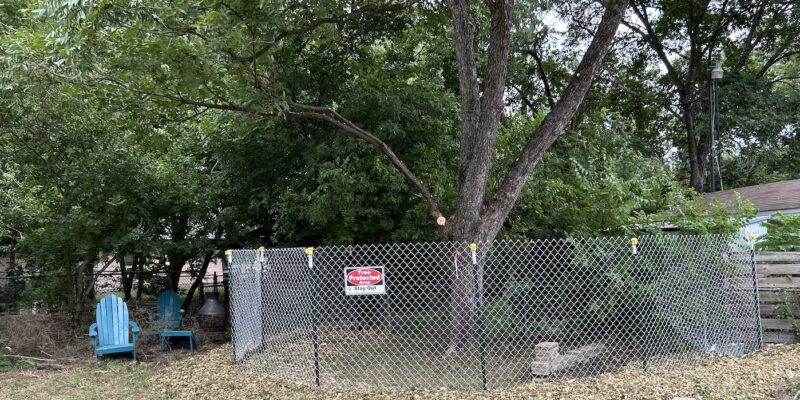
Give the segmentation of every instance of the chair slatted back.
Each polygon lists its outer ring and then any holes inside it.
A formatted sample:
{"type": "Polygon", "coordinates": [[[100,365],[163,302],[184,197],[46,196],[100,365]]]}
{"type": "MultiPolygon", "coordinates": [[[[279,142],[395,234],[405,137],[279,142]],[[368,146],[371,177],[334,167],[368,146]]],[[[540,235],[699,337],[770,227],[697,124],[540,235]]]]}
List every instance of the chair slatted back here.
{"type": "Polygon", "coordinates": [[[96,321],[98,326],[99,346],[123,344],[130,344],[129,331],[129,317],[128,308],[125,302],[117,296],[113,295],[108,295],[101,300],[96,309],[96,321]]]}
{"type": "Polygon", "coordinates": [[[164,323],[168,329],[179,329],[181,322],[181,306],[179,294],[172,290],[167,290],[160,293],[158,297],[156,313],[158,321],[164,323]]]}

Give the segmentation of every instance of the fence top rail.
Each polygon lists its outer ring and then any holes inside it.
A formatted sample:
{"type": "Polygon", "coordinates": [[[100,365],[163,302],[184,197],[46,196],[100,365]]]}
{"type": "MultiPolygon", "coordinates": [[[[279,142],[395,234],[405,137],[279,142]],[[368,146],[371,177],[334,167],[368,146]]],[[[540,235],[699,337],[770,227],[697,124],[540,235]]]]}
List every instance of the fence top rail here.
{"type": "MultiPolygon", "coordinates": [[[[489,245],[496,243],[524,245],[534,245],[547,246],[555,244],[573,244],[610,243],[629,246],[633,238],[637,239],[640,248],[650,242],[656,241],[667,242],[673,242],[706,238],[710,240],[728,239],[746,243],[746,239],[741,238],[738,234],[673,234],[626,236],[599,236],[532,239],[498,239],[491,241],[477,242],[478,249],[484,248],[489,245]]],[[[409,248],[424,246],[462,246],[469,247],[470,241],[421,241],[414,242],[375,243],[367,244],[340,244],[312,246],[317,252],[327,249],[339,249],[343,248],[355,250],[370,249],[386,247],[409,248]]],[[[249,254],[256,254],[263,249],[267,252],[277,251],[284,252],[305,251],[308,247],[262,247],[261,249],[249,248],[235,249],[231,250],[233,256],[239,256],[249,254]]],[[[798,260],[800,260],[800,253],[797,253],[798,260]]]]}
{"type": "MultiPolygon", "coordinates": [[[[66,277],[68,274],[61,273],[23,274],[25,275],[10,274],[4,271],[0,273],[0,279],[32,279],[55,278],[66,277]]],[[[164,277],[168,275],[168,273],[163,271],[129,271],[124,274],[127,276],[137,276],[142,275],[148,277],[164,277]]],[[[93,274],[93,276],[104,277],[118,277],[124,275],[119,271],[115,271],[111,272],[102,272],[93,274]]],[[[199,272],[185,271],[180,271],[180,278],[190,277],[193,278],[199,276],[199,272]]],[[[203,276],[206,278],[211,278],[214,274],[214,272],[208,272],[203,276]]],[[[87,271],[87,276],[90,275],[87,271]]]]}

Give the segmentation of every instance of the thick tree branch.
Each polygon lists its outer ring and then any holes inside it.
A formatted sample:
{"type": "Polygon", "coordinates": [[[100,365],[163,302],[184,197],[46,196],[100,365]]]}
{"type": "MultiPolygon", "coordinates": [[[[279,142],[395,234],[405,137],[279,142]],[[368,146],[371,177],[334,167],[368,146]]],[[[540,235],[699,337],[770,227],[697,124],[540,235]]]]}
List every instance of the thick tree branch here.
{"type": "MultiPolygon", "coordinates": [[[[685,85],[678,72],[673,65],[666,53],[663,45],[661,41],[657,36],[652,25],[647,16],[644,6],[640,12],[635,2],[632,2],[632,8],[634,12],[643,24],[646,32],[637,31],[643,34],[643,38],[648,42],[666,68],[672,82],[680,92],[685,92],[685,85]]],[[[625,23],[626,26],[633,29],[631,24],[625,23]]]]}
{"type": "Polygon", "coordinates": [[[511,33],[511,10],[513,5],[510,0],[494,0],[487,4],[490,11],[491,22],[487,55],[486,74],[484,79],[482,96],[476,68],[474,27],[469,15],[469,8],[466,0],[449,0],[453,22],[455,51],[459,82],[459,90],[461,110],[461,134],[459,156],[458,207],[454,216],[455,223],[452,225],[463,232],[452,232],[451,236],[463,236],[477,228],[491,164],[494,145],[504,106],[511,33]]]}
{"type": "Polygon", "coordinates": [[[718,13],[719,17],[717,24],[707,41],[706,48],[699,51],[702,53],[707,51],[709,63],[710,62],[717,44],[717,42],[724,29],[727,28],[733,17],[728,13],[726,11],[728,4],[728,0],[724,0],[721,6],[720,12],[718,13]]]}
{"type": "Polygon", "coordinates": [[[454,29],[455,55],[457,65],[459,84],[459,92],[461,108],[461,123],[463,128],[473,131],[477,130],[480,111],[480,89],[474,51],[474,27],[470,19],[467,3],[463,0],[451,0],[451,9],[454,29]]]}
{"type": "Polygon", "coordinates": [[[264,45],[248,55],[240,55],[229,49],[223,50],[235,61],[254,62],[272,48],[277,43],[291,36],[299,35],[310,32],[323,25],[330,24],[341,23],[356,19],[368,13],[380,13],[395,12],[415,3],[416,0],[404,2],[381,4],[371,4],[360,7],[348,13],[332,17],[328,17],[320,18],[309,21],[307,25],[279,32],[270,42],[264,45]]]}
{"type": "Polygon", "coordinates": [[[544,119],[511,167],[505,179],[497,188],[492,203],[487,206],[482,214],[481,234],[488,238],[494,237],[500,229],[516,201],[529,176],[546,151],[556,140],[571,120],[588,91],[595,75],[612,42],[629,0],[608,0],[605,12],[593,38],[576,71],[562,95],[551,111],[544,119]]]}
{"type": "Polygon", "coordinates": [[[532,114],[536,114],[538,108],[531,100],[527,98],[525,91],[522,87],[512,84],[509,85],[515,90],[516,90],[519,95],[520,100],[526,105],[532,114]]]}
{"type": "Polygon", "coordinates": [[[787,81],[796,80],[800,79],[800,76],[783,76],[785,77],[780,77],[772,80],[768,83],[773,84],[780,82],[787,81]]]}
{"type": "Polygon", "coordinates": [[[780,61],[784,59],[800,53],[800,50],[786,51],[788,47],[788,43],[783,46],[770,57],[756,74],[756,77],[760,78],[773,66],[780,61]]]}
{"type": "Polygon", "coordinates": [[[744,67],[749,59],[752,52],[755,48],[758,42],[757,36],[756,35],[765,11],[767,3],[766,0],[760,3],[754,15],[746,36],[743,41],[744,42],[740,56],[734,68],[735,70],[739,70],[744,67]]]}
{"type": "MultiPolygon", "coordinates": [[[[480,134],[481,119],[481,109],[480,86],[477,73],[476,60],[474,52],[474,27],[470,17],[467,1],[463,0],[449,0],[453,24],[456,66],[458,71],[461,133],[459,152],[459,171],[457,200],[458,206],[453,219],[464,221],[477,221],[479,205],[484,194],[485,181],[481,186],[481,177],[485,176],[481,168],[485,167],[486,153],[491,154],[491,148],[487,149],[489,138],[480,134]]],[[[460,226],[458,223],[451,226],[460,226]]]]}
{"type": "Polygon", "coordinates": [[[487,53],[487,60],[486,75],[484,79],[483,92],[481,100],[481,131],[486,133],[496,131],[502,114],[503,100],[506,86],[507,70],[509,57],[511,33],[511,14],[512,2],[505,0],[492,1],[491,12],[490,40],[487,53]]]}
{"type": "Polygon", "coordinates": [[[435,221],[442,216],[436,201],[425,183],[414,174],[386,143],[373,134],[359,127],[332,109],[325,107],[313,106],[290,102],[290,106],[303,111],[289,111],[282,113],[287,117],[298,119],[304,119],[321,121],[329,123],[337,127],[343,131],[372,145],[382,154],[389,159],[392,164],[417,190],[422,196],[427,203],[430,215],[435,221]]]}
{"type": "Polygon", "coordinates": [[[544,69],[542,59],[538,53],[537,49],[528,50],[528,54],[534,59],[536,66],[538,72],[543,83],[543,87],[548,101],[549,106],[552,111],[555,105],[555,101],[549,82],[548,78],[544,69]]]}
{"type": "Polygon", "coordinates": [[[271,117],[282,116],[302,120],[315,120],[329,123],[349,134],[363,140],[372,145],[382,154],[387,157],[394,167],[414,186],[424,199],[428,207],[430,214],[435,221],[442,216],[436,201],[425,183],[414,174],[386,143],[373,134],[367,131],[348,120],[332,109],[325,107],[307,105],[289,101],[290,106],[301,111],[268,112],[254,110],[241,106],[233,104],[222,98],[227,104],[222,104],[188,99],[180,95],[167,94],[131,88],[119,81],[111,79],[103,79],[127,89],[141,94],[168,99],[185,105],[189,105],[212,109],[245,113],[261,117],[271,117]]]}

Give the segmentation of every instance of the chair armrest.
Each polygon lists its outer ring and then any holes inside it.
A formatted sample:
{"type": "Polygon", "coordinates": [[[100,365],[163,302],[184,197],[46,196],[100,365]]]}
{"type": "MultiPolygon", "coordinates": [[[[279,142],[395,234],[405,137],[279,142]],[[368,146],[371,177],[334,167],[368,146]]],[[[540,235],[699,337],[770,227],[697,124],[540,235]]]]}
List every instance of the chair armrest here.
{"type": "Polygon", "coordinates": [[[131,327],[133,334],[133,341],[134,345],[136,343],[138,339],[138,335],[140,331],[140,327],[137,323],[133,321],[129,321],[129,326],[131,327]]]}
{"type": "Polygon", "coordinates": [[[98,334],[97,329],[97,323],[92,323],[90,326],[89,330],[89,334],[91,345],[92,343],[93,348],[97,348],[97,338],[98,334]]]}

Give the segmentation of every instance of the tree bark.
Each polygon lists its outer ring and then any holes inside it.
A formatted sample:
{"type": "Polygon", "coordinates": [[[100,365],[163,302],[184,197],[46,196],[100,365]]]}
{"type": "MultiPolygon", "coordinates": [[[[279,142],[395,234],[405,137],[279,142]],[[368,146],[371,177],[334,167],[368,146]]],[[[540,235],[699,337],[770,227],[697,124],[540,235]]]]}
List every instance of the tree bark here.
{"type": "Polygon", "coordinates": [[[565,90],[526,145],[495,192],[491,203],[485,205],[486,184],[491,166],[492,155],[503,107],[503,92],[506,85],[507,64],[510,39],[511,2],[488,2],[492,15],[491,35],[483,97],[480,93],[473,50],[473,29],[464,1],[450,0],[453,17],[456,58],[459,75],[462,135],[461,140],[457,208],[451,224],[446,231],[446,238],[463,243],[463,249],[454,249],[461,254],[455,262],[458,266],[458,273],[453,276],[450,302],[451,310],[449,353],[463,351],[473,340],[476,330],[476,296],[481,296],[483,284],[483,264],[479,257],[477,268],[473,270],[470,254],[466,250],[468,242],[488,243],[494,240],[518,198],[526,181],[544,154],[569,124],[587,93],[604,57],[608,51],[629,0],[612,0],[607,3],[605,12],[593,39],[565,90]]]}
{"type": "Polygon", "coordinates": [[[510,1],[498,0],[490,3],[491,19],[490,42],[488,51],[487,68],[483,97],[477,74],[476,60],[474,52],[474,25],[470,18],[466,0],[450,0],[450,6],[453,20],[455,51],[459,82],[459,91],[461,110],[461,134],[459,154],[459,173],[457,206],[452,223],[446,234],[449,238],[459,240],[475,240],[474,235],[480,224],[480,210],[483,204],[488,176],[490,171],[493,151],[503,107],[503,93],[505,88],[510,44],[510,16],[512,5],[510,1]]]}
{"type": "Polygon", "coordinates": [[[690,185],[696,192],[701,193],[704,191],[706,172],[706,159],[708,146],[698,137],[694,116],[695,111],[690,100],[687,99],[682,105],[684,126],[686,131],[688,144],[688,154],[690,170],[690,185]]]}
{"type": "Polygon", "coordinates": [[[142,301],[142,296],[144,284],[144,270],[145,260],[146,260],[145,256],[141,254],[136,254],[136,261],[138,264],[137,289],[136,294],[136,301],[142,301]]]}
{"type": "Polygon", "coordinates": [[[572,119],[586,95],[597,72],[610,46],[628,3],[628,0],[611,0],[606,5],[606,9],[589,46],[569,83],[551,111],[546,116],[511,167],[503,182],[499,185],[490,204],[484,209],[477,239],[481,241],[489,241],[495,238],[517,200],[525,183],[535,167],[542,158],[546,150],[552,145],[572,119]]]}
{"type": "Polygon", "coordinates": [[[135,255],[129,271],[124,259],[125,255],[121,255],[119,258],[121,277],[123,289],[124,299],[127,303],[132,297],[132,290],[134,278],[137,273],[138,269],[137,257],[135,255]]]}
{"type": "Polygon", "coordinates": [[[183,267],[189,260],[189,258],[183,255],[172,254],[168,259],[170,264],[167,270],[167,276],[169,280],[169,289],[177,291],[179,286],[181,276],[183,267]]]}
{"type": "Polygon", "coordinates": [[[196,276],[194,281],[188,292],[185,300],[182,305],[182,309],[188,311],[192,301],[194,294],[197,289],[201,284],[206,273],[209,265],[212,260],[212,255],[207,255],[203,260],[198,276],[196,276]]]}

